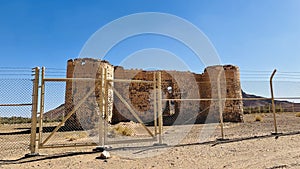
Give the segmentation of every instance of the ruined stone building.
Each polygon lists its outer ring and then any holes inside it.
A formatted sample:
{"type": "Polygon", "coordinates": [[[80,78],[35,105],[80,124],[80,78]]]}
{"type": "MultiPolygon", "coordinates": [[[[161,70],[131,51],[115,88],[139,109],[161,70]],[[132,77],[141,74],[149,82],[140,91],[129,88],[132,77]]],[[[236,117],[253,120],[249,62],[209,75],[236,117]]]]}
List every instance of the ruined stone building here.
{"type": "MultiPolygon", "coordinates": [[[[186,71],[169,71],[161,70],[162,86],[162,95],[163,99],[175,99],[162,101],[163,111],[164,125],[200,123],[211,122],[219,122],[219,106],[223,111],[223,117],[224,121],[233,122],[243,122],[243,110],[242,95],[240,81],[239,68],[231,65],[223,66],[211,66],[206,68],[202,74],[198,74],[186,71]],[[236,98],[236,100],[229,100],[225,98],[236,98]],[[223,101],[216,100],[221,97],[223,101]]],[[[66,94],[65,105],[66,115],[80,101],[89,90],[94,90],[93,95],[86,100],[85,102],[65,124],[75,128],[84,124],[88,124],[92,121],[96,122],[99,117],[99,99],[101,90],[99,87],[99,81],[69,80],[66,85],[66,94]]],[[[108,79],[127,79],[153,81],[157,71],[148,71],[136,69],[124,69],[123,67],[113,66],[107,62],[95,59],[87,58],[68,60],[67,73],[67,78],[82,78],[101,79],[100,77],[104,75],[99,68],[107,68],[106,75],[108,79]]],[[[147,124],[152,124],[154,115],[154,85],[150,83],[122,82],[114,82],[113,86],[131,106],[142,120],[147,124]]],[[[110,88],[108,95],[109,100],[108,109],[108,113],[106,116],[107,121],[111,123],[117,123],[123,121],[137,121],[110,88]]]]}
{"type": "MultiPolygon", "coordinates": [[[[91,91],[93,92],[76,111],[66,122],[65,125],[75,129],[90,128],[92,123],[93,124],[98,122],[100,116],[100,107],[101,85],[101,81],[96,81],[106,72],[107,79],[113,79],[114,75],[114,67],[109,63],[105,61],[96,60],[96,59],[85,58],[81,59],[68,60],[67,67],[67,78],[78,78],[78,80],[69,80],[66,82],[65,105],[65,114],[66,114],[73,110],[76,105],[91,91]],[[100,68],[104,68],[108,71],[104,72],[100,72],[103,70],[100,68]]],[[[109,90],[109,96],[108,111],[107,120],[111,121],[112,116],[113,98],[112,90],[109,90]]]]}

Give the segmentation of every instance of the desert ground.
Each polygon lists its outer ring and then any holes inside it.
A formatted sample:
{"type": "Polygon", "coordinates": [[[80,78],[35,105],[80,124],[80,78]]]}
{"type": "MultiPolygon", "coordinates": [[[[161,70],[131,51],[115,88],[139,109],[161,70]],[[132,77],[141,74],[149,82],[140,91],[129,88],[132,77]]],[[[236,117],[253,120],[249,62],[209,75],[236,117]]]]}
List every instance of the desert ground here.
{"type": "MultiPolygon", "coordinates": [[[[300,168],[300,117],[296,117],[295,113],[281,113],[277,114],[278,133],[274,135],[273,117],[270,113],[267,114],[249,114],[244,116],[245,123],[225,123],[224,128],[224,139],[221,139],[220,126],[216,124],[205,124],[174,126],[170,126],[164,127],[163,143],[167,145],[159,145],[153,146],[153,142],[130,144],[122,144],[110,145],[108,150],[112,157],[108,159],[98,159],[100,152],[91,151],[95,146],[60,148],[53,148],[39,149],[39,156],[25,158],[24,155],[28,153],[28,141],[20,138],[29,138],[29,134],[5,135],[0,136],[1,145],[0,160],[0,168],[8,169],[21,168],[80,168],[165,168],[198,168],[208,169],[231,168],[263,168],[267,169],[290,168],[300,168]]],[[[136,134],[127,137],[139,139],[143,133],[138,124],[128,124],[134,126],[136,134]]],[[[68,137],[69,133],[63,133],[66,137],[60,137],[70,142],[74,141],[68,137]]],[[[88,140],[82,136],[73,140],[81,141],[88,140]]],[[[118,139],[118,135],[110,139],[118,139]]]]}

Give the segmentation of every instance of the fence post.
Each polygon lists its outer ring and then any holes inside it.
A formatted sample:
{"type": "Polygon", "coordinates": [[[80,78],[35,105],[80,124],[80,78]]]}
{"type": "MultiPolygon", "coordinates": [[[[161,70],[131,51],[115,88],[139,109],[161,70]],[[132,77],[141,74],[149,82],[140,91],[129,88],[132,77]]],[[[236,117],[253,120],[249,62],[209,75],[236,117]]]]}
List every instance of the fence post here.
{"type": "Polygon", "coordinates": [[[274,125],[275,133],[273,134],[277,134],[278,133],[277,129],[276,114],[276,110],[274,98],[273,88],[273,84],[272,81],[275,74],[277,70],[275,68],[270,78],[270,88],[271,92],[272,104],[273,117],[274,121],[274,125]]]}
{"type": "Polygon", "coordinates": [[[105,68],[104,71],[104,85],[105,93],[104,100],[105,98],[105,102],[104,106],[105,104],[104,110],[105,108],[104,114],[102,114],[102,125],[103,131],[102,135],[103,139],[103,147],[105,147],[106,138],[107,132],[107,122],[105,118],[108,117],[108,113],[109,101],[109,89],[107,73],[107,68],[105,68]]]}
{"type": "Polygon", "coordinates": [[[158,78],[157,82],[158,88],[158,122],[159,138],[159,144],[162,144],[162,130],[163,130],[162,128],[163,124],[162,109],[162,85],[161,87],[162,81],[161,77],[161,73],[159,70],[158,74],[158,78]]]}
{"type": "Polygon", "coordinates": [[[30,154],[27,155],[32,156],[38,155],[36,151],[36,137],[37,119],[37,115],[38,103],[38,99],[39,81],[39,73],[40,69],[41,68],[37,67],[33,69],[34,73],[33,87],[32,100],[32,111],[31,124],[31,128],[30,145],[30,154]]]}
{"type": "Polygon", "coordinates": [[[106,69],[102,67],[101,67],[100,71],[101,75],[100,86],[100,101],[99,108],[100,106],[99,124],[99,146],[92,150],[95,151],[104,151],[105,149],[105,128],[106,126],[104,120],[105,122],[105,116],[107,112],[107,107],[108,107],[106,94],[107,90],[107,82],[108,84],[106,77],[106,69]]]}
{"type": "Polygon", "coordinates": [[[40,91],[41,89],[40,104],[40,112],[38,113],[39,115],[39,123],[38,121],[39,126],[39,130],[38,143],[38,147],[42,141],[43,124],[43,118],[44,108],[44,104],[45,88],[45,84],[44,80],[45,76],[45,67],[42,67],[41,78],[41,84],[40,91]]]}
{"type": "Polygon", "coordinates": [[[153,82],[154,82],[153,87],[153,91],[154,91],[153,96],[154,104],[153,102],[154,108],[153,107],[154,118],[154,124],[155,136],[157,136],[157,83],[156,74],[154,71],[153,76],[153,82]]]}
{"type": "Polygon", "coordinates": [[[218,97],[219,113],[220,122],[221,132],[221,138],[223,141],[224,137],[224,129],[223,125],[224,127],[223,120],[223,105],[222,101],[223,103],[222,97],[220,80],[222,72],[223,72],[223,66],[221,70],[220,68],[220,72],[218,72],[217,83],[218,97]]]}
{"type": "Polygon", "coordinates": [[[294,114],[295,112],[294,102],[294,100],[292,104],[292,110],[294,114]]]}

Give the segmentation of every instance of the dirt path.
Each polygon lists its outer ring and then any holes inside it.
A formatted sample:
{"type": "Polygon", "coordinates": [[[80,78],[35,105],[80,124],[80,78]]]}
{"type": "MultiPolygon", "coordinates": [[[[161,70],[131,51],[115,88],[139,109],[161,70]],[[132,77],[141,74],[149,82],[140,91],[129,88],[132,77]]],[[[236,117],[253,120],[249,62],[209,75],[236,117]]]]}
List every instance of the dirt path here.
{"type": "Polygon", "coordinates": [[[135,159],[120,157],[111,150],[111,154],[114,156],[106,161],[97,159],[95,158],[99,156],[99,153],[95,153],[62,157],[50,159],[45,159],[47,156],[36,157],[36,161],[28,162],[17,164],[2,165],[1,168],[79,168],[77,169],[84,168],[209,168],[213,169],[224,168],[264,168],[268,169],[283,168],[300,168],[300,149],[299,145],[300,139],[300,135],[291,135],[289,136],[283,136],[276,139],[273,137],[249,140],[229,143],[219,144],[212,146],[211,144],[203,145],[199,145],[181,146],[170,149],[163,154],[149,158],[135,159]]]}
{"type": "MultiPolygon", "coordinates": [[[[198,143],[193,140],[193,134],[200,132],[197,130],[204,126],[195,126],[191,132],[180,145],[173,147],[148,147],[136,148],[132,150],[130,148],[113,148],[110,152],[113,158],[106,160],[100,160],[95,158],[99,156],[99,153],[95,153],[90,150],[94,147],[54,149],[44,149],[39,152],[45,155],[26,159],[18,159],[24,156],[25,151],[15,152],[15,156],[11,156],[0,161],[0,167],[5,169],[12,168],[70,168],[74,169],[91,168],[120,168],[124,169],[131,168],[199,168],[209,169],[230,168],[263,168],[268,169],[289,168],[300,169],[300,142],[299,125],[300,118],[295,118],[292,113],[279,116],[279,129],[284,131],[285,134],[278,137],[270,134],[273,129],[271,115],[264,115],[264,121],[260,122],[254,122],[254,115],[248,115],[244,124],[235,124],[227,123],[225,126],[225,136],[230,140],[226,142],[218,142],[198,143]],[[132,158],[129,152],[144,156],[148,158],[132,158]]],[[[218,128],[211,136],[213,138],[220,135],[218,128]]],[[[170,131],[176,131],[176,128],[170,131]]]]}

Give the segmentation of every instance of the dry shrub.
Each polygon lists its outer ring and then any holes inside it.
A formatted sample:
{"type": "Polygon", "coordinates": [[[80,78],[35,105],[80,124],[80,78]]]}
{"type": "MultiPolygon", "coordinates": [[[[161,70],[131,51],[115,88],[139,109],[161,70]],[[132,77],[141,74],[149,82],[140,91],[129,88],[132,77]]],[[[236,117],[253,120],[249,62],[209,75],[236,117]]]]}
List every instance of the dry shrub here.
{"type": "Polygon", "coordinates": [[[94,129],[92,130],[91,130],[88,132],[90,137],[92,137],[97,136],[99,131],[98,131],[94,129]]]}
{"type": "Polygon", "coordinates": [[[263,119],[262,115],[256,115],[255,117],[255,121],[259,122],[263,121],[263,119]]]}
{"type": "Polygon", "coordinates": [[[115,131],[120,134],[126,136],[131,136],[135,135],[135,134],[132,128],[129,127],[125,125],[119,124],[121,125],[118,125],[115,127],[114,128],[115,131]]]}
{"type": "Polygon", "coordinates": [[[74,137],[71,137],[67,138],[67,141],[75,141],[77,139],[74,137]]]}
{"type": "Polygon", "coordinates": [[[296,117],[300,117],[300,112],[299,112],[295,114],[296,117]]]}
{"type": "Polygon", "coordinates": [[[65,136],[65,138],[69,141],[74,141],[79,139],[86,138],[87,137],[87,133],[85,132],[81,132],[79,133],[73,133],[65,136]]]}

